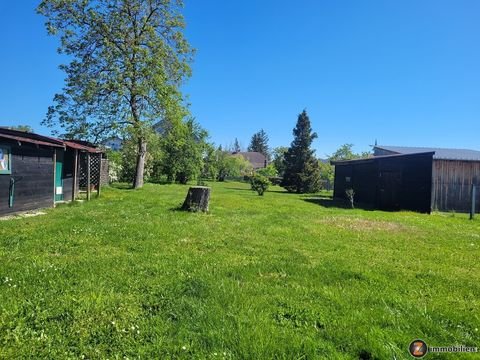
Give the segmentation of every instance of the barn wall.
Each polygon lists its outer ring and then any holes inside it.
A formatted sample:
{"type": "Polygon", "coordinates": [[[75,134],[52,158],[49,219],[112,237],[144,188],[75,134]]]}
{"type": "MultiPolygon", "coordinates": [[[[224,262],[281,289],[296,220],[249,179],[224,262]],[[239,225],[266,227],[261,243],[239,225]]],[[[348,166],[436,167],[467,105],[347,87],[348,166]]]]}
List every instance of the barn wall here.
{"type": "Polygon", "coordinates": [[[377,164],[373,161],[354,164],[336,165],[335,168],[334,191],[334,198],[346,199],[346,189],[353,189],[355,193],[355,202],[364,205],[375,206],[376,202],[377,178],[377,164]]]}
{"type": "Polygon", "coordinates": [[[478,186],[476,204],[477,211],[480,211],[480,162],[474,161],[435,160],[433,163],[432,191],[433,198],[432,205],[434,210],[445,211],[455,211],[466,212],[470,211],[471,201],[471,188],[473,183],[478,186]]]}
{"type": "Polygon", "coordinates": [[[367,161],[363,160],[342,164],[336,164],[335,169],[335,178],[334,197],[346,199],[345,190],[351,187],[355,192],[355,201],[359,204],[367,205],[384,210],[410,210],[422,212],[430,212],[431,204],[432,153],[423,155],[418,154],[387,158],[373,158],[367,161]]]}
{"type": "MultiPolygon", "coordinates": [[[[428,155],[417,155],[410,157],[405,156],[396,158],[389,160],[388,163],[392,164],[394,169],[401,172],[401,182],[399,186],[398,203],[398,209],[406,210],[410,210],[429,213],[431,210],[431,190],[432,168],[432,154],[428,155]]],[[[386,171],[385,164],[387,159],[381,160],[382,171],[386,171]]]]}
{"type": "Polygon", "coordinates": [[[9,213],[53,206],[54,198],[54,177],[53,150],[46,148],[38,148],[35,146],[27,144],[20,146],[15,142],[2,141],[2,143],[11,146],[12,158],[12,174],[4,174],[0,175],[0,215],[4,215],[9,213]],[[13,207],[9,208],[9,201],[10,179],[13,177],[16,181],[14,191],[14,200],[13,207]]]}

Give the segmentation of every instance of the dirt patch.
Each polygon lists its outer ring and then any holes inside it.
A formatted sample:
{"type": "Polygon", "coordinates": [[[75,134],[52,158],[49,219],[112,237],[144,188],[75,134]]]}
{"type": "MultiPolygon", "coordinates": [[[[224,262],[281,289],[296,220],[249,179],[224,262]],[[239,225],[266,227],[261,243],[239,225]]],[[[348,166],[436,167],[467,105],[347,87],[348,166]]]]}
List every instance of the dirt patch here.
{"type": "Polygon", "coordinates": [[[359,218],[343,217],[327,217],[318,221],[321,223],[348,230],[361,231],[391,231],[396,232],[408,230],[407,226],[394,222],[372,220],[359,218]]]}
{"type": "Polygon", "coordinates": [[[16,214],[0,217],[0,221],[25,218],[34,217],[42,215],[44,215],[47,213],[40,211],[32,211],[30,212],[18,213],[16,214]]]}

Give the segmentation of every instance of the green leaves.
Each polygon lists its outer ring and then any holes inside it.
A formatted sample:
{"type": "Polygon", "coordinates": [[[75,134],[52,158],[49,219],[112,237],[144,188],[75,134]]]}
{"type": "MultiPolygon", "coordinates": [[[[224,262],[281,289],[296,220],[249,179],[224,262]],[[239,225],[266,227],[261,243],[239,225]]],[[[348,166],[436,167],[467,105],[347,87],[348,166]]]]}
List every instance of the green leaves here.
{"type": "MultiPolygon", "coordinates": [[[[69,137],[81,137],[95,142],[116,135],[120,131],[133,127],[139,137],[138,153],[143,154],[146,147],[140,129],[162,118],[182,118],[188,113],[179,89],[184,80],[191,75],[190,63],[194,53],[183,35],[184,21],[180,12],[182,3],[175,0],[43,0],[37,8],[38,12],[46,17],[46,26],[48,34],[59,36],[61,41],[59,52],[69,55],[73,60],[61,68],[66,72],[65,87],[54,98],[55,105],[50,107],[43,125],[52,126],[60,125],[69,137]]],[[[146,156],[142,155],[137,158],[137,180],[143,178],[143,164],[146,156]]]]}

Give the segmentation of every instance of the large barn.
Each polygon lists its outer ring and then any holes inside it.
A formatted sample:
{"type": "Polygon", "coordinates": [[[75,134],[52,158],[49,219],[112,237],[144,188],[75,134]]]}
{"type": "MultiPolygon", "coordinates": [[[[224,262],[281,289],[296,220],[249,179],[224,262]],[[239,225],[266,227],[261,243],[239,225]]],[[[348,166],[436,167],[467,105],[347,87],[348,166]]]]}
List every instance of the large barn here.
{"type": "MultiPolygon", "coordinates": [[[[385,146],[375,146],[373,157],[355,160],[331,162],[335,167],[334,198],[344,198],[346,189],[352,188],[355,192],[355,200],[375,208],[389,210],[410,210],[423,212],[440,211],[452,211],[467,212],[471,209],[472,186],[476,186],[480,190],[480,151],[461,149],[385,146]]],[[[477,190],[476,202],[478,210],[480,203],[480,191],[477,190]]]]}
{"type": "Polygon", "coordinates": [[[83,182],[99,188],[102,152],[96,148],[72,141],[62,140],[31,133],[0,128],[0,216],[17,212],[54,206],[56,203],[76,199],[83,182]],[[99,165],[88,169],[87,159],[90,166],[94,163],[99,165]]]}

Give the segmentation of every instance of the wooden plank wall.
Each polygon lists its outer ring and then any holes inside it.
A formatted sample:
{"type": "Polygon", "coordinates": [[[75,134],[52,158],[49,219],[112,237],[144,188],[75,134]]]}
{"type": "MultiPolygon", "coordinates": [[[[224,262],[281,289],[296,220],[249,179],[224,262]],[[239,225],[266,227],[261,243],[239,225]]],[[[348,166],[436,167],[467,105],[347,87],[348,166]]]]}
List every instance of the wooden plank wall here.
{"type": "Polygon", "coordinates": [[[345,199],[345,190],[352,187],[355,192],[355,201],[360,204],[366,205],[385,210],[409,210],[421,212],[430,212],[431,198],[432,154],[416,154],[390,158],[373,158],[368,161],[363,161],[335,165],[334,198],[345,199]],[[385,180],[393,177],[387,175],[393,175],[398,181],[394,183],[385,180]],[[347,178],[351,179],[347,183],[347,178]]]}
{"type": "Polygon", "coordinates": [[[53,150],[48,148],[38,148],[34,145],[24,144],[20,146],[15,142],[1,142],[11,146],[12,154],[12,174],[4,174],[0,175],[0,215],[4,215],[10,213],[48,207],[52,207],[54,202],[54,177],[53,150]],[[14,203],[12,208],[9,208],[9,198],[10,180],[12,177],[16,179],[14,195],[14,203]]]}
{"type": "Polygon", "coordinates": [[[446,211],[452,211],[467,212],[470,210],[471,198],[471,188],[472,184],[478,185],[476,204],[477,212],[480,212],[480,162],[471,161],[437,160],[433,160],[432,195],[433,195],[432,206],[433,210],[446,211]]]}

